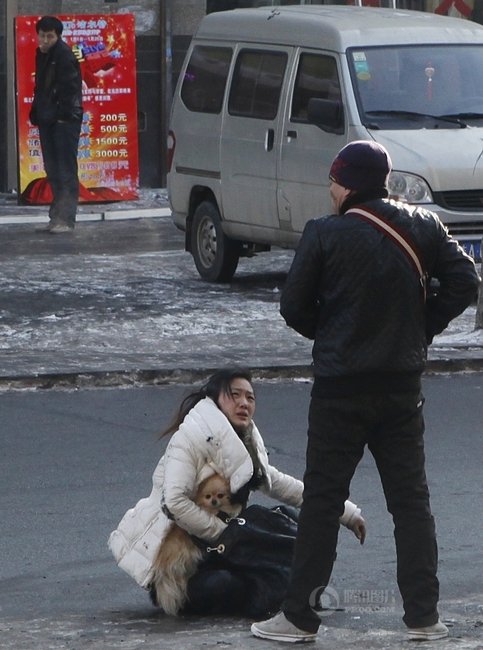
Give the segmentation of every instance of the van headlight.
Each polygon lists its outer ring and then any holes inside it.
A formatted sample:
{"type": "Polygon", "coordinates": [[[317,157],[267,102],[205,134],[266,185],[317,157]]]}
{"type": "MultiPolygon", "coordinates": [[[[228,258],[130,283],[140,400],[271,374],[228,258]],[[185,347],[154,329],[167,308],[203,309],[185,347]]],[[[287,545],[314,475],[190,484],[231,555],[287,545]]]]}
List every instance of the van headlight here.
{"type": "Polygon", "coordinates": [[[389,176],[388,183],[388,188],[391,198],[396,198],[412,204],[420,204],[433,203],[433,198],[430,190],[425,180],[421,177],[411,174],[396,171],[392,171],[389,176]]]}

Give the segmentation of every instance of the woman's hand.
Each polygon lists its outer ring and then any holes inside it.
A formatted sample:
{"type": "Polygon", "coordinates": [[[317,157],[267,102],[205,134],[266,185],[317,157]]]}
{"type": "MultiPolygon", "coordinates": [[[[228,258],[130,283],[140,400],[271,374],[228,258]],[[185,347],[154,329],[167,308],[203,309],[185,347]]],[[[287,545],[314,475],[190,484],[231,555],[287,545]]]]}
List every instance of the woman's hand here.
{"type": "Polygon", "coordinates": [[[348,527],[354,534],[360,542],[361,546],[364,543],[366,535],[366,528],[365,521],[363,517],[359,515],[354,517],[353,518],[348,525],[348,527]]]}

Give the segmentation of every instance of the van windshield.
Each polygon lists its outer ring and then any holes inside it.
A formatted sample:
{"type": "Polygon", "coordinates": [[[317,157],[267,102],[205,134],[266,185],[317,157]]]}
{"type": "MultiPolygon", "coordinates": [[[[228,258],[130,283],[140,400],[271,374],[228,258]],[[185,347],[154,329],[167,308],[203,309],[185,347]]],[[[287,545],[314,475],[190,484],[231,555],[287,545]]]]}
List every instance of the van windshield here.
{"type": "Polygon", "coordinates": [[[348,60],[356,98],[362,123],[368,128],[380,129],[460,128],[470,125],[483,124],[483,44],[465,45],[442,44],[438,45],[421,45],[361,48],[353,48],[348,51],[348,60]]]}

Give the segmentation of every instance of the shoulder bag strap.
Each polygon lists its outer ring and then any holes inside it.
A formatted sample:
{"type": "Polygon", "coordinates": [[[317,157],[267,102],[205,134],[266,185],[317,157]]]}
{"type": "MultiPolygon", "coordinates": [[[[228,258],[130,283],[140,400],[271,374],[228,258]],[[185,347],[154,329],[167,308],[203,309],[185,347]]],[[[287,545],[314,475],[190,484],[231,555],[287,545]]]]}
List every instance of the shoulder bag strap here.
{"type": "Polygon", "coordinates": [[[426,280],[427,276],[421,260],[412,243],[404,232],[398,229],[395,229],[393,225],[374,212],[358,207],[354,207],[345,213],[356,216],[373,225],[380,231],[391,239],[404,253],[412,266],[418,274],[423,292],[423,298],[426,299],[426,280]]]}

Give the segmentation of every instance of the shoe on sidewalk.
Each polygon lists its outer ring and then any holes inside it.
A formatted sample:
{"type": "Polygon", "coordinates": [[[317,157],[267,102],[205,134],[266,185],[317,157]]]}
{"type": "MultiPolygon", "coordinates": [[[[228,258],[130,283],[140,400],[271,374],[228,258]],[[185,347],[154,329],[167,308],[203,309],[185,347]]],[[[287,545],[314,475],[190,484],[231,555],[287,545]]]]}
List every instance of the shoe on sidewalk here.
{"type": "Polygon", "coordinates": [[[254,636],[265,639],[284,642],[294,643],[311,642],[316,640],[317,634],[304,631],[298,628],[289,621],[288,621],[283,612],[280,612],[272,618],[261,622],[253,623],[251,627],[251,632],[254,636]]]}
{"type": "Polygon", "coordinates": [[[440,620],[435,624],[430,626],[417,628],[408,628],[407,634],[410,640],[422,641],[427,640],[436,640],[445,638],[448,636],[449,632],[448,628],[440,620]]]}
{"type": "Polygon", "coordinates": [[[51,225],[48,229],[48,231],[52,234],[64,233],[71,232],[74,230],[74,226],[69,225],[64,223],[56,223],[58,224],[51,225]]]}
{"type": "Polygon", "coordinates": [[[51,229],[53,225],[50,221],[47,225],[43,225],[36,228],[35,229],[36,232],[41,232],[39,233],[45,232],[49,232],[51,229]]]}

